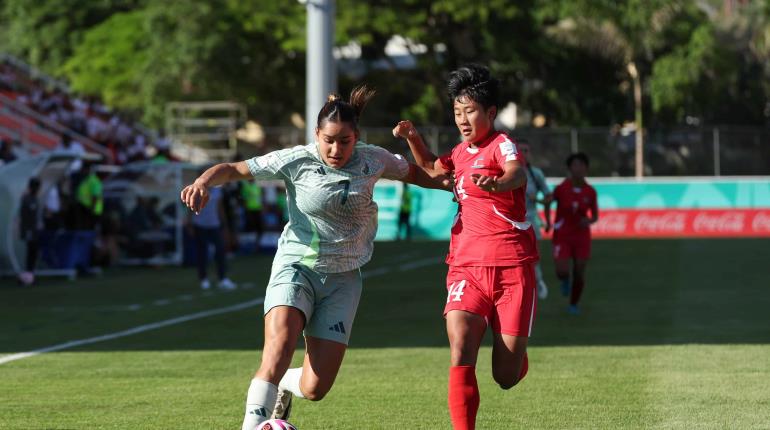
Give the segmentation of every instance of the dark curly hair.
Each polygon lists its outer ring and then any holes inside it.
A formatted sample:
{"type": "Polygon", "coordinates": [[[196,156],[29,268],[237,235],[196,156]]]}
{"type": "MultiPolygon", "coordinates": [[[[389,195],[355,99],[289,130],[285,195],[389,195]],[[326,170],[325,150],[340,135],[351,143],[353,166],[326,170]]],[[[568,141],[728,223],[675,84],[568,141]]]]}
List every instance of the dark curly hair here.
{"type": "Polygon", "coordinates": [[[579,161],[583,162],[586,166],[589,166],[589,158],[586,153],[580,152],[576,152],[578,153],[573,153],[569,155],[566,161],[567,168],[568,167],[570,167],[574,161],[579,161]]]}
{"type": "Polygon", "coordinates": [[[499,81],[492,76],[488,68],[477,64],[467,64],[450,73],[447,85],[450,102],[461,101],[466,98],[470,99],[480,104],[486,109],[499,106],[499,81]]]}

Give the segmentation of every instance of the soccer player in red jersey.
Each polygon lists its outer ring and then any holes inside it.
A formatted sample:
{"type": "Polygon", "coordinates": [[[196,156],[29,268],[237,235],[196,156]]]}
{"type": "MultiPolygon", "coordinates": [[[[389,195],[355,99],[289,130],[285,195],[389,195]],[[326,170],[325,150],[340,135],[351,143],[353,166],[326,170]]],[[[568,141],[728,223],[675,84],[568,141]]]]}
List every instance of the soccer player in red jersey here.
{"type": "Polygon", "coordinates": [[[536,301],[536,281],[534,267],[538,257],[534,228],[526,219],[525,189],[527,180],[526,165],[512,139],[506,133],[495,131],[494,124],[498,103],[498,82],[484,66],[467,65],[451,73],[448,84],[448,92],[454,108],[454,118],[463,140],[448,154],[438,158],[428,150],[418,132],[409,121],[401,121],[393,130],[394,135],[406,138],[418,165],[433,175],[453,174],[455,179],[454,191],[459,208],[452,230],[448,257],[447,298],[444,313],[450,345],[451,365],[449,372],[448,405],[453,428],[457,430],[474,429],[480,400],[475,371],[478,351],[487,327],[491,328],[494,340],[492,357],[493,379],[504,389],[510,389],[524,377],[528,368],[526,349],[535,313],[536,301]]]}
{"type": "MultiPolygon", "coordinates": [[[[583,153],[576,153],[568,156],[567,163],[569,177],[556,187],[553,193],[553,200],[557,202],[556,217],[553,227],[553,250],[557,277],[560,279],[563,296],[570,296],[570,304],[567,311],[572,314],[579,314],[578,304],[585,285],[585,273],[591,250],[591,234],[590,225],[596,222],[599,216],[596,191],[586,180],[589,163],[587,155],[583,153]],[[570,265],[572,261],[572,285],[570,289],[570,265]]],[[[546,230],[550,225],[550,220],[548,220],[546,230]]]]}

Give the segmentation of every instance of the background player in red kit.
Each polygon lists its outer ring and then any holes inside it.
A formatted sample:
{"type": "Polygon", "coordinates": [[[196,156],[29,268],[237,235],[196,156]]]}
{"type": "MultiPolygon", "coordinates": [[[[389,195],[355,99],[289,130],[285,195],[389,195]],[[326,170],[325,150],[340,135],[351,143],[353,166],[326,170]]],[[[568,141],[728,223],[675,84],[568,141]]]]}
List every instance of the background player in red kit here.
{"type": "Polygon", "coordinates": [[[448,401],[451,421],[455,429],[473,429],[480,399],[475,373],[478,350],[487,327],[491,326],[494,338],[492,364],[494,380],[504,389],[512,388],[525,376],[528,367],[526,349],[535,313],[536,287],[534,264],[539,260],[533,226],[526,220],[525,190],[527,178],[525,163],[510,136],[493,128],[498,104],[498,82],[484,66],[467,65],[451,73],[448,84],[448,92],[454,108],[454,119],[463,139],[449,154],[438,158],[428,151],[418,132],[409,121],[402,121],[393,129],[394,135],[406,138],[417,163],[433,175],[452,173],[455,178],[455,194],[459,207],[451,233],[447,281],[448,295],[444,311],[451,352],[448,401]]]}
{"type": "Polygon", "coordinates": [[[589,162],[587,155],[583,153],[576,153],[568,156],[567,163],[569,177],[556,187],[553,193],[553,201],[557,201],[556,217],[554,225],[553,245],[556,273],[561,282],[562,295],[571,297],[568,311],[573,314],[579,314],[578,304],[585,285],[585,273],[591,250],[591,234],[590,225],[598,220],[598,212],[597,195],[595,189],[587,183],[586,178],[589,162]],[[572,284],[570,289],[570,262],[572,262],[572,284]]]}

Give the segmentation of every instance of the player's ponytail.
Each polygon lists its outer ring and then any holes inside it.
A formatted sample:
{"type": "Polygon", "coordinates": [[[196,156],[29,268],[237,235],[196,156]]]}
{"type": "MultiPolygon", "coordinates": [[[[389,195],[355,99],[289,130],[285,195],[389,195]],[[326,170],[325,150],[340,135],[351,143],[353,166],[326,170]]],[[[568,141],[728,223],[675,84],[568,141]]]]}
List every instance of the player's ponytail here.
{"type": "Polygon", "coordinates": [[[356,115],[356,120],[358,120],[369,101],[373,98],[377,91],[373,89],[364,84],[362,84],[351,91],[349,104],[352,106],[355,111],[356,115]]]}
{"type": "Polygon", "coordinates": [[[327,101],[318,114],[317,123],[317,128],[321,128],[328,122],[348,122],[356,131],[358,128],[358,122],[361,115],[367,104],[376,93],[375,90],[365,85],[360,85],[352,90],[349,101],[345,101],[337,94],[331,94],[327,97],[327,101]]]}

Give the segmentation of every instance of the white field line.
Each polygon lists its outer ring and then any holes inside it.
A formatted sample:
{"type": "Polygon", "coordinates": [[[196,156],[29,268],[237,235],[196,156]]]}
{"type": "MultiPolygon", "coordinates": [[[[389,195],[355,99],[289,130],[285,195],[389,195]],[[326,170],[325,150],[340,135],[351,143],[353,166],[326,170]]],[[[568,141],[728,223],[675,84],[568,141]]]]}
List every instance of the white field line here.
{"type": "Polygon", "coordinates": [[[237,311],[249,308],[263,303],[265,298],[260,298],[234,305],[199,312],[157,322],[138,326],[125,330],[104,335],[83,339],[71,341],[26,352],[13,354],[0,357],[0,365],[13,361],[38,355],[44,353],[58,351],[75,347],[111,340],[136,334],[161,328],[194,320],[237,311]]]}
{"type": "MultiPolygon", "coordinates": [[[[141,333],[212,316],[224,314],[238,311],[262,304],[264,300],[264,296],[253,300],[234,305],[209,310],[181,316],[153,323],[138,326],[125,330],[89,338],[70,341],[63,343],[25,352],[7,355],[0,357],[0,365],[49,352],[53,352],[129,336],[141,333]]],[[[415,261],[404,265],[385,267],[363,272],[361,277],[368,278],[382,275],[396,270],[401,271],[411,270],[440,263],[442,261],[437,257],[433,257],[415,261]]]]}

